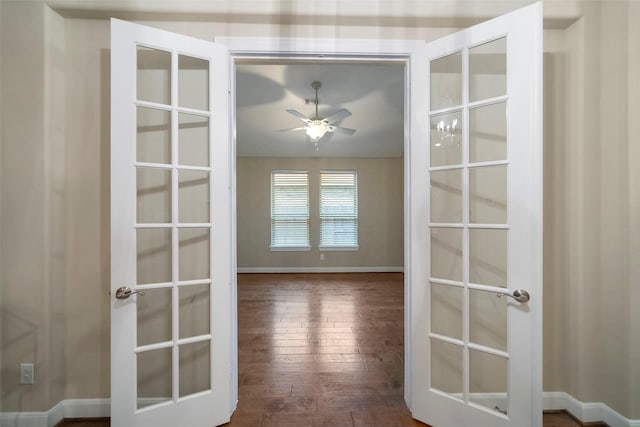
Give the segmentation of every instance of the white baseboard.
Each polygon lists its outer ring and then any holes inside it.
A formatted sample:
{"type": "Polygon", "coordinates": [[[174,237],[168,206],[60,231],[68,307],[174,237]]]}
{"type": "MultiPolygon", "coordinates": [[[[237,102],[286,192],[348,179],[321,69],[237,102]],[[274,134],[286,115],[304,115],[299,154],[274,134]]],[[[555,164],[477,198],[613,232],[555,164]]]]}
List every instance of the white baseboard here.
{"type": "MultiPolygon", "coordinates": [[[[71,399],[63,400],[46,412],[12,412],[0,413],[0,427],[53,427],[65,418],[101,418],[110,416],[110,398],[102,399],[71,399]]],[[[581,402],[565,392],[544,392],[543,397],[543,410],[566,410],[582,422],[604,422],[611,427],[640,427],[640,420],[631,420],[618,413],[602,402],[593,402],[587,403],[581,402]]]]}
{"type": "Polygon", "coordinates": [[[53,427],[65,418],[98,418],[110,416],[110,399],[107,398],[103,399],[70,399],[64,400],[53,406],[49,411],[37,412],[12,412],[0,413],[0,427],[53,427]]]}
{"type": "Polygon", "coordinates": [[[52,408],[49,411],[47,415],[47,427],[53,427],[57,424],[64,419],[65,415],[64,413],[65,407],[64,401],[61,401],[52,408]]]}
{"type": "Polygon", "coordinates": [[[405,268],[396,266],[385,266],[379,267],[376,266],[372,267],[237,267],[237,273],[358,273],[381,272],[403,272],[405,268]]]}
{"type": "Polygon", "coordinates": [[[61,402],[64,406],[64,418],[95,418],[110,417],[110,398],[97,398],[95,399],[69,399],[61,402]]]}
{"type": "Polygon", "coordinates": [[[615,411],[607,405],[601,402],[580,402],[572,396],[564,392],[543,392],[543,406],[544,410],[566,410],[576,418],[582,422],[603,422],[612,427],[640,427],[640,420],[632,420],[625,417],[615,411]]]}

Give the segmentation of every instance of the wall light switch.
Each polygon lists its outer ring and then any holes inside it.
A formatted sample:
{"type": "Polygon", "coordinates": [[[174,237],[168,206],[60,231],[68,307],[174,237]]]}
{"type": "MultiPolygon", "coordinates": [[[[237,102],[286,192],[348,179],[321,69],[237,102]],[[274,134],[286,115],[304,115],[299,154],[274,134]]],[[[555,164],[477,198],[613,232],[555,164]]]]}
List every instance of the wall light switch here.
{"type": "Polygon", "coordinates": [[[324,261],[325,259],[325,255],[324,253],[320,253],[320,261],[324,261]]]}
{"type": "Polygon", "coordinates": [[[34,364],[30,363],[24,363],[20,365],[20,384],[35,384],[34,371],[34,364]]]}

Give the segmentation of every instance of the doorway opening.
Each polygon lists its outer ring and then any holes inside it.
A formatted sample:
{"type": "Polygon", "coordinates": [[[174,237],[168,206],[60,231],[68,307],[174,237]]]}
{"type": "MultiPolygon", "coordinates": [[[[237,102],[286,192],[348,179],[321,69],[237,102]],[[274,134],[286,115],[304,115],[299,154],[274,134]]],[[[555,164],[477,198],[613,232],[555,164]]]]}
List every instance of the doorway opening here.
{"type": "Polygon", "coordinates": [[[384,415],[406,423],[412,418],[404,402],[405,314],[404,254],[405,248],[405,110],[406,61],[393,60],[245,59],[235,61],[235,152],[237,256],[238,362],[239,402],[235,417],[253,423],[258,416],[281,422],[312,418],[337,424],[345,417],[373,419],[384,415]],[[321,179],[327,172],[353,172],[357,177],[356,244],[345,247],[322,246],[321,179]],[[306,175],[307,218],[305,222],[307,243],[296,247],[277,248],[273,243],[273,200],[272,173],[296,172],[306,175]],[[317,110],[320,119],[346,108],[351,114],[334,123],[340,127],[356,129],[354,134],[329,133],[316,141],[301,130],[284,133],[277,130],[303,127],[306,123],[286,110],[293,110],[309,118],[315,118],[314,82],[321,82],[317,110]]]}

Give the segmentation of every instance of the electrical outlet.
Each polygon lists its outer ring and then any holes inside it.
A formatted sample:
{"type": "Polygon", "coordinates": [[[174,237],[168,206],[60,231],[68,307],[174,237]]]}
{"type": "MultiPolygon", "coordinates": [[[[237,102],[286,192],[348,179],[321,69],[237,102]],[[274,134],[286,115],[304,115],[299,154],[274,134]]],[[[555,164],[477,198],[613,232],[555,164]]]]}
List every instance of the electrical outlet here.
{"type": "Polygon", "coordinates": [[[34,364],[30,363],[24,363],[20,365],[20,384],[35,384],[34,371],[34,364]]]}
{"type": "Polygon", "coordinates": [[[324,261],[325,259],[325,255],[324,253],[320,253],[320,261],[324,261]]]}

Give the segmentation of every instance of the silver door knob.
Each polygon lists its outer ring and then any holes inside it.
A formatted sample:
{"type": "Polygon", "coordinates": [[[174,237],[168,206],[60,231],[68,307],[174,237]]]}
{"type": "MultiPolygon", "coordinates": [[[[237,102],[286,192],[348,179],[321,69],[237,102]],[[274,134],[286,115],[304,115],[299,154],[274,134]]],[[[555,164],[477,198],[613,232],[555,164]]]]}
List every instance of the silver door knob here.
{"type": "Polygon", "coordinates": [[[123,300],[129,298],[132,294],[136,294],[137,293],[142,296],[144,296],[144,292],[142,291],[132,291],[132,289],[126,286],[119,287],[116,291],[115,298],[123,300]]]}
{"type": "Polygon", "coordinates": [[[521,289],[515,289],[512,294],[504,293],[498,293],[497,295],[499,298],[503,296],[507,296],[512,298],[518,302],[521,303],[526,303],[530,301],[530,295],[527,290],[521,289]]]}

